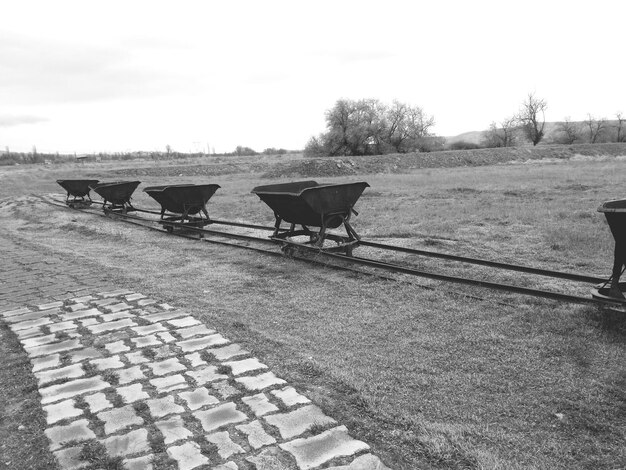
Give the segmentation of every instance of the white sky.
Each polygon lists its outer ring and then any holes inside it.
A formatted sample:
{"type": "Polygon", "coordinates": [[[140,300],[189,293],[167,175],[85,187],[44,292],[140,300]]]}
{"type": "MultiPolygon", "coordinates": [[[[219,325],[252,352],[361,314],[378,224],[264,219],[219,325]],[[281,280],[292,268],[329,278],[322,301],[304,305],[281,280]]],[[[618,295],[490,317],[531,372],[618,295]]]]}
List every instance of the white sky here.
{"type": "Polygon", "coordinates": [[[13,151],[74,152],[164,150],[166,145],[180,151],[205,150],[213,146],[217,152],[232,151],[239,144],[261,151],[268,147],[302,149],[310,137],[325,130],[324,112],[340,98],[378,98],[386,103],[395,99],[421,107],[436,118],[435,133],[446,136],[487,128],[490,123],[514,114],[530,91],[548,101],[547,120],[584,119],[587,114],[611,119],[626,108],[626,0],[534,0],[308,1],[257,1],[5,0],[0,3],[0,152],[7,146],[13,151]]]}

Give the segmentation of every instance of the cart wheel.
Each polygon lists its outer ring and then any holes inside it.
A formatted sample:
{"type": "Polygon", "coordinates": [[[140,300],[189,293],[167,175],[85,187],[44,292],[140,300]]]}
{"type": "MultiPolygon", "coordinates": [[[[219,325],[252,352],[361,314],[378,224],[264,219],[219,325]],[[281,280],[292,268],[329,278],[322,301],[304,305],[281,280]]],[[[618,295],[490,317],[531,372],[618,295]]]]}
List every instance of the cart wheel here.
{"type": "Polygon", "coordinates": [[[165,229],[169,234],[173,233],[173,226],[168,226],[170,225],[166,226],[165,225],[165,229]]]}
{"type": "Polygon", "coordinates": [[[295,248],[289,245],[283,245],[282,247],[281,245],[281,250],[285,256],[290,258],[294,256],[295,250],[295,248]]]}

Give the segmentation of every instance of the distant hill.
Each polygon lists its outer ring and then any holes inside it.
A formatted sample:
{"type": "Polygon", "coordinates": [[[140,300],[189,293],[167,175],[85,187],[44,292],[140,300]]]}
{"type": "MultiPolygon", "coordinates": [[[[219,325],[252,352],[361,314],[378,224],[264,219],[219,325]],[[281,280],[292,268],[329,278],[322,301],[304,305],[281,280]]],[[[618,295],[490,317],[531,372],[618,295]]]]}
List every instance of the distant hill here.
{"type": "MultiPolygon", "coordinates": [[[[487,129],[483,131],[473,131],[465,132],[455,136],[446,136],[446,145],[450,145],[456,142],[465,142],[478,145],[482,144],[484,133],[487,129]]],[[[558,121],[554,122],[545,122],[545,135],[541,144],[547,144],[558,143],[560,135],[559,126],[564,121],[558,121]]],[[[616,128],[618,124],[618,120],[607,120],[605,133],[598,139],[598,143],[607,142],[615,141],[616,128]]],[[[589,134],[586,124],[582,121],[572,121],[572,123],[578,127],[581,139],[578,143],[582,143],[587,142],[589,134]]],[[[626,123],[623,123],[623,133],[626,133],[626,123]]]]}

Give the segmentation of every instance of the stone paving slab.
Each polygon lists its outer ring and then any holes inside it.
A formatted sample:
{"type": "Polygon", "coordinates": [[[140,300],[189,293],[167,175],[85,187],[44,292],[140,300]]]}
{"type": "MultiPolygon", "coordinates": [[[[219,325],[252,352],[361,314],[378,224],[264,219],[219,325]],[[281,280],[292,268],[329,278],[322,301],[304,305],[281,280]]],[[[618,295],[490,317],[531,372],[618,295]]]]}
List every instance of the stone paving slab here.
{"type": "Polygon", "coordinates": [[[387,468],[365,443],[350,436],[349,431],[247,351],[182,310],[128,289],[110,289],[103,292],[83,291],[78,296],[64,295],[61,299],[0,309],[0,318],[16,335],[30,358],[48,425],[44,431],[62,470],[84,469],[89,463],[81,460],[81,450],[86,443],[98,441],[109,457],[122,458],[127,470],[158,470],[161,461],[183,470],[223,469],[292,470],[331,468],[338,470],[383,470],[387,468]]]}

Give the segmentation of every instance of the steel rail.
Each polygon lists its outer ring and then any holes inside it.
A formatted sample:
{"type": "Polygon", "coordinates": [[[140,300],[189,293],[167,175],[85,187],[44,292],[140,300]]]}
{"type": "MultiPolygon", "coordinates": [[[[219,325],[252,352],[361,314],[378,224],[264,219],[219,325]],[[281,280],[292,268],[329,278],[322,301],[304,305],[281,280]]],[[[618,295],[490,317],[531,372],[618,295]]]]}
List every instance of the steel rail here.
{"type": "Polygon", "coordinates": [[[286,240],[284,242],[295,247],[302,248],[316,252],[324,256],[345,261],[351,263],[382,269],[392,272],[399,273],[428,278],[435,280],[457,283],[486,288],[545,298],[573,303],[592,305],[621,305],[620,302],[601,301],[597,299],[536,289],[517,286],[507,284],[448,275],[434,273],[375,260],[345,255],[324,251],[315,247],[311,247],[294,242],[286,240]]]}
{"type": "Polygon", "coordinates": [[[361,240],[359,244],[363,246],[424,256],[449,260],[487,266],[506,270],[522,272],[549,277],[566,279],[576,281],[594,283],[605,282],[606,278],[576,273],[557,271],[499,262],[476,258],[467,257],[424,250],[407,248],[361,240]]]}
{"type": "MultiPolygon", "coordinates": [[[[374,248],[422,256],[430,257],[471,264],[481,265],[499,269],[527,273],[542,276],[596,284],[601,282],[605,282],[607,278],[591,275],[560,271],[513,264],[477,258],[468,257],[419,249],[408,248],[368,241],[361,239],[358,245],[374,248]]],[[[274,227],[211,219],[211,223],[246,228],[269,231],[275,231],[274,227]]]]}

